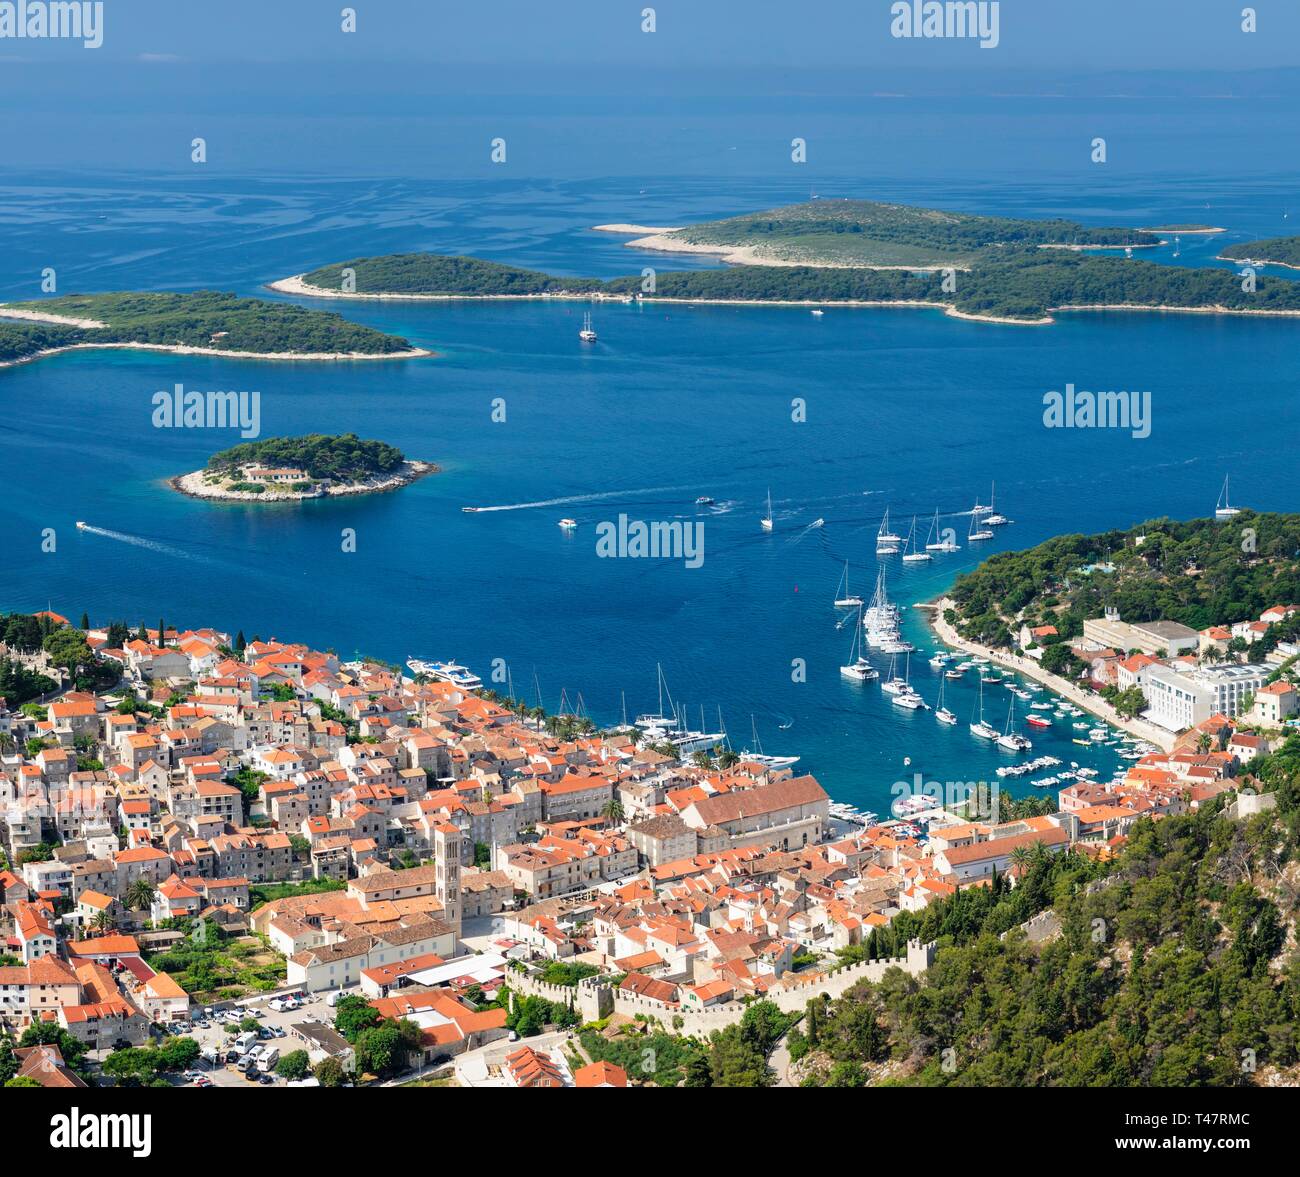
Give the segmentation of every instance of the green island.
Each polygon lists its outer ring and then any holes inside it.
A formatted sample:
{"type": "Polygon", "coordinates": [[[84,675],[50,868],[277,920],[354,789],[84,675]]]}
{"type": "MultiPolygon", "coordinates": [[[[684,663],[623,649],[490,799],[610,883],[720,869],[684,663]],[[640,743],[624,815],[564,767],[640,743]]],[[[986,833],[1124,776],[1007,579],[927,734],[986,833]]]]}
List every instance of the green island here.
{"type": "Polygon", "coordinates": [[[65,296],[0,305],[0,363],[12,363],[67,348],[107,346],[163,349],[184,353],[219,354],[263,358],[377,358],[428,355],[405,340],[350,321],[335,313],[219,292],[203,291],[191,293],[112,293],[65,296]]]}
{"type": "Polygon", "coordinates": [[[752,260],[816,266],[881,266],[968,267],[993,250],[1020,247],[1147,247],[1160,243],[1154,232],[1121,228],[1092,228],[1064,219],[1040,220],[977,215],[897,204],[848,199],[816,200],[680,228],[645,239],[655,248],[670,249],[675,245],[749,249],[757,255],[752,260]]]}
{"type": "Polygon", "coordinates": [[[404,486],[439,469],[432,463],[408,459],[399,449],[385,442],[359,438],[355,433],[336,435],[311,434],[298,437],[275,437],[240,444],[212,456],[204,469],[170,479],[172,488],[197,498],[265,502],[307,499],[388,491],[404,486]]]}
{"type": "MultiPolygon", "coordinates": [[[[1256,617],[1271,606],[1300,598],[1300,514],[1257,514],[1245,511],[1230,525],[1209,518],[1188,521],[1152,520],[1133,528],[1088,536],[1075,534],[1056,537],[1025,551],[995,553],[977,568],[958,577],[949,593],[955,616],[950,620],[963,638],[996,648],[1010,648],[1021,625],[1056,627],[1055,643],[1065,643],[1083,633],[1083,621],[1114,607],[1128,622],[1171,620],[1198,630],[1256,617]],[[1250,541],[1243,551],[1243,528],[1250,528],[1250,541]]],[[[1251,660],[1260,660],[1292,626],[1273,625],[1267,637],[1250,645],[1251,660]]]]}
{"type": "Polygon", "coordinates": [[[1300,236],[1291,236],[1257,240],[1225,247],[1218,256],[1221,260],[1242,261],[1258,260],[1291,268],[1300,268],[1300,236]]]}
{"type": "MultiPolygon", "coordinates": [[[[1073,309],[1140,309],[1300,315],[1300,287],[1281,278],[1259,278],[1253,291],[1243,291],[1238,275],[1220,268],[1167,266],[1128,257],[1100,256],[1088,250],[1140,248],[1160,242],[1152,232],[1117,228],[1088,228],[1069,221],[1038,221],[974,216],[858,201],[816,202],[656,234],[629,243],[643,248],[719,254],[736,263],[726,268],[656,273],[652,292],[639,274],[609,279],[567,277],[471,258],[425,253],[353,258],[270,284],[276,290],[299,295],[348,298],[537,298],[678,300],[687,302],[901,305],[934,306],[959,316],[1014,323],[1051,323],[1053,311],[1073,309]]],[[[635,233],[637,226],[604,226],[614,232],[635,233]]]]}

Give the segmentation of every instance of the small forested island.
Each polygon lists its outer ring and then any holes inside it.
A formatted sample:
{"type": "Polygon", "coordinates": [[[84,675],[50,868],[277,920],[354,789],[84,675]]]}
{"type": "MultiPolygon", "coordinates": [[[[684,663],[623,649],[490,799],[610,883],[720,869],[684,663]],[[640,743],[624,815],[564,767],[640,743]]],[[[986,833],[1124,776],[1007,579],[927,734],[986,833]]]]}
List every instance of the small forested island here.
{"type": "Polygon", "coordinates": [[[265,502],[308,499],[382,492],[397,489],[439,469],[434,463],[407,459],[399,449],[382,441],[363,439],[352,433],[340,435],[313,434],[297,437],[278,437],[243,443],[211,456],[205,469],[172,478],[169,483],[178,491],[198,498],[265,502]]]}
{"type": "Polygon", "coordinates": [[[418,357],[431,354],[402,339],[344,319],[340,314],[221,292],[201,291],[192,293],[112,293],[62,296],[39,300],[0,304],[0,364],[19,362],[73,348],[116,347],[265,359],[333,360],[418,357]]]}
{"type": "Polygon", "coordinates": [[[1225,247],[1219,255],[1219,260],[1226,260],[1248,262],[1253,260],[1300,270],[1300,236],[1291,236],[1257,240],[1225,247]]]}
{"type": "MultiPolygon", "coordinates": [[[[564,277],[472,258],[423,253],[352,258],[271,284],[281,292],[322,297],[363,298],[549,298],[827,305],[933,306],[955,316],[1010,323],[1051,324],[1053,311],[1125,309],[1300,315],[1300,288],[1284,279],[1262,278],[1247,292],[1236,273],[1218,268],[1166,266],[1129,257],[1101,256],[1089,251],[1139,249],[1160,243],[1159,235],[1145,230],[1088,227],[1064,220],[1039,221],[977,216],[860,201],[815,201],[684,229],[662,230],[628,243],[643,248],[715,254],[735,263],[722,269],[656,273],[652,292],[640,274],[610,279],[564,277]]],[[[638,226],[616,225],[603,229],[634,234],[638,226]]]]}
{"type": "MultiPolygon", "coordinates": [[[[949,619],[962,637],[995,648],[1012,646],[1019,627],[1052,625],[1063,643],[1082,634],[1084,619],[1099,617],[1110,607],[1130,622],[1168,620],[1199,630],[1257,617],[1271,606],[1300,599],[1300,514],[1260,514],[1244,511],[1230,524],[1211,519],[1150,521],[1133,528],[1097,534],[1059,536],[1024,551],[996,553],[974,570],[958,577],[949,594],[954,612],[949,619]],[[1243,528],[1250,528],[1250,543],[1243,543],[1243,528]]],[[[1289,628],[1274,625],[1269,638],[1252,643],[1251,657],[1262,657],[1289,628]]]]}

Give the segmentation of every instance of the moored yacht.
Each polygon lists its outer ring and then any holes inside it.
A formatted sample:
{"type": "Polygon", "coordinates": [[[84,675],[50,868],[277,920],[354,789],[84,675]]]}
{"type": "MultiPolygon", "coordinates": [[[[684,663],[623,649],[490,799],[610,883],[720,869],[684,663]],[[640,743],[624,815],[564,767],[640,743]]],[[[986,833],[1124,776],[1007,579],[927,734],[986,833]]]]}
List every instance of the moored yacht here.
{"type": "Polygon", "coordinates": [[[1229,480],[1226,476],[1215,510],[1215,519],[1222,520],[1233,518],[1241,513],[1241,508],[1231,506],[1229,499],[1229,480]]]}
{"type": "Polygon", "coordinates": [[[840,583],[837,587],[837,593],[833,604],[837,608],[861,608],[864,603],[861,597],[849,591],[848,576],[849,564],[846,560],[840,583]]]}
{"type": "Polygon", "coordinates": [[[916,517],[914,516],[904,548],[902,559],[904,563],[915,562],[927,562],[932,560],[932,556],[927,552],[915,550],[915,543],[916,517]]]}
{"type": "Polygon", "coordinates": [[[584,342],[593,342],[597,340],[597,335],[592,326],[592,317],[589,311],[584,314],[583,326],[579,333],[579,338],[584,342]]]}
{"type": "Polygon", "coordinates": [[[887,506],[878,532],[876,544],[876,555],[892,555],[898,553],[901,537],[891,532],[889,526],[889,510],[887,506]]]}
{"type": "Polygon", "coordinates": [[[943,533],[939,526],[939,512],[937,508],[931,527],[930,536],[934,538],[927,537],[926,551],[948,553],[960,550],[959,546],[952,540],[943,537],[943,533]]]}
{"type": "Polygon", "coordinates": [[[765,531],[773,531],[773,517],[770,488],[769,487],[767,495],[767,506],[766,515],[760,519],[760,526],[765,531]]]}

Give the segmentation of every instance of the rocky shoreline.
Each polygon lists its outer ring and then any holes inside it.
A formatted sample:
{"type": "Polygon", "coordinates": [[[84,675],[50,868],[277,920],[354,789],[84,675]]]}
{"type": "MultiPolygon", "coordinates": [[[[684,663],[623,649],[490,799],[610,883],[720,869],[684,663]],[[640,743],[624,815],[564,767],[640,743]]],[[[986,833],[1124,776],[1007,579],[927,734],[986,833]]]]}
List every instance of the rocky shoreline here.
{"type": "Polygon", "coordinates": [[[397,473],[359,483],[336,486],[325,486],[306,492],[290,491],[271,486],[263,493],[233,490],[207,484],[205,480],[209,473],[206,469],[172,477],[166,481],[172,489],[189,497],[212,501],[269,503],[274,502],[289,502],[390,492],[401,488],[429,475],[440,472],[440,467],[433,463],[407,459],[397,473]]]}

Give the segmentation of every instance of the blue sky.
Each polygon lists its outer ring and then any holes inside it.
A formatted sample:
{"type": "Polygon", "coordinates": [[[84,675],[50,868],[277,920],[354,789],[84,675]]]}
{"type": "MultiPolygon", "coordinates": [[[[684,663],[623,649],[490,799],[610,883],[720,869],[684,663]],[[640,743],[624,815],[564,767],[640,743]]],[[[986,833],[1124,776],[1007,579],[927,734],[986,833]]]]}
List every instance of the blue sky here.
{"type": "Polygon", "coordinates": [[[355,0],[359,31],[348,36],[339,31],[339,0],[227,0],[196,3],[173,0],[104,0],[105,45],[92,53],[78,46],[0,40],[0,60],[88,57],[149,62],[412,60],[434,63],[544,63],[562,65],[669,66],[773,65],[791,67],[946,69],[1058,68],[1107,70],[1132,68],[1233,69],[1300,65],[1300,6],[1292,0],[1261,0],[1256,5],[1260,31],[1249,35],[1240,30],[1242,4],[1233,0],[1001,0],[999,48],[983,51],[971,42],[905,41],[890,37],[890,0],[656,0],[657,32],[641,32],[642,0],[355,0]]]}

